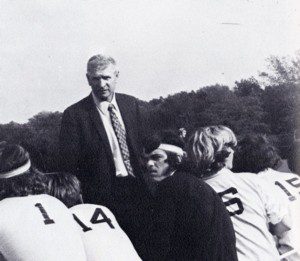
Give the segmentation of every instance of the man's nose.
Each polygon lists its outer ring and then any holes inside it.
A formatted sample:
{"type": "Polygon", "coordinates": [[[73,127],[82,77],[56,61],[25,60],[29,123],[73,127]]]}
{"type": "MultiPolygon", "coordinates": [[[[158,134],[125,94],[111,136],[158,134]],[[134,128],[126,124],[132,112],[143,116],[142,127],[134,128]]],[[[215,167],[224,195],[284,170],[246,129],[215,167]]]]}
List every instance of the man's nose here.
{"type": "Polygon", "coordinates": [[[106,85],[106,81],[102,79],[100,83],[100,86],[103,87],[106,85]]]}
{"type": "Polygon", "coordinates": [[[154,165],[154,164],[153,160],[148,160],[146,164],[147,167],[150,167],[154,165]]]}
{"type": "Polygon", "coordinates": [[[99,86],[104,87],[106,85],[106,81],[100,78],[98,81],[99,86]]]}

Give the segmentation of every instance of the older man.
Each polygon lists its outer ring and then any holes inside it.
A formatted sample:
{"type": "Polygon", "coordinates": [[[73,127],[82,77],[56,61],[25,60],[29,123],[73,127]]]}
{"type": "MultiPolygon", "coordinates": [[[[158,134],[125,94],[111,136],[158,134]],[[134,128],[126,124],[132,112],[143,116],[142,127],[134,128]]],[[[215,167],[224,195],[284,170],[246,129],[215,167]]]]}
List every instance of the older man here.
{"type": "Polygon", "coordinates": [[[100,55],[95,55],[89,59],[87,66],[87,79],[92,91],[89,96],[67,108],[63,115],[60,136],[60,151],[63,162],[64,170],[76,174],[81,181],[83,198],[84,202],[103,205],[109,207],[114,213],[126,232],[130,234],[138,229],[131,226],[138,224],[138,210],[144,189],[140,173],[138,156],[141,128],[141,119],[137,99],[128,95],[115,93],[119,72],[115,60],[111,57],[100,55]]]}

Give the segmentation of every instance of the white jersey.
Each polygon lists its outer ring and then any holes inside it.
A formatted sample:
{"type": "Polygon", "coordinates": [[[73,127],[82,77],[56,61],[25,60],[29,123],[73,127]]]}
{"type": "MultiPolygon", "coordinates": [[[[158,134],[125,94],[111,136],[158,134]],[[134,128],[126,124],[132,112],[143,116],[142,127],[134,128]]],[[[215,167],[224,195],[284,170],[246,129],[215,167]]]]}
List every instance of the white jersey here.
{"type": "Polygon", "coordinates": [[[292,221],[292,229],[286,233],[284,237],[279,240],[280,245],[289,245],[293,247],[297,252],[297,253],[286,258],[288,260],[300,260],[300,193],[300,178],[298,175],[291,173],[287,173],[279,172],[270,168],[257,174],[262,178],[265,179],[264,180],[273,184],[276,189],[281,193],[283,197],[286,201],[285,202],[289,205],[292,221]]]}
{"type": "Polygon", "coordinates": [[[0,201],[0,252],[6,261],[12,261],[72,261],[82,261],[86,259],[83,243],[77,226],[69,209],[61,202],[57,199],[48,195],[36,195],[20,197],[7,198],[0,201]]]}
{"type": "Polygon", "coordinates": [[[108,260],[111,261],[128,261],[141,260],[128,237],[120,227],[111,211],[107,207],[90,204],[81,204],[70,208],[78,225],[81,229],[81,233],[83,240],[88,261],[108,260]]]}
{"type": "Polygon", "coordinates": [[[266,184],[257,176],[251,173],[234,173],[224,167],[216,174],[205,179],[205,182],[209,184],[219,195],[222,199],[231,217],[234,227],[236,235],[236,244],[239,261],[245,260],[258,261],[262,260],[267,261],[274,261],[280,259],[275,240],[269,230],[268,223],[278,224],[288,212],[288,210],[285,205],[280,203],[276,196],[271,192],[266,184]]]}

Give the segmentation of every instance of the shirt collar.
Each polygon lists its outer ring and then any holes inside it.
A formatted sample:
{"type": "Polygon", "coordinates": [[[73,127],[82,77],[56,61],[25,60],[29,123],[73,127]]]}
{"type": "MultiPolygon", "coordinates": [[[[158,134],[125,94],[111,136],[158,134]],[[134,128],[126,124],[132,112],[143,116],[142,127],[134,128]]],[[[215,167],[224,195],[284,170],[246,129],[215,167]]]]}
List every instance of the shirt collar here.
{"type": "Polygon", "coordinates": [[[109,104],[115,105],[114,106],[115,110],[116,109],[118,108],[115,96],[115,92],[113,95],[112,101],[111,102],[105,101],[100,101],[92,91],[92,96],[95,104],[97,108],[99,108],[101,112],[105,114],[107,113],[109,104]]]}

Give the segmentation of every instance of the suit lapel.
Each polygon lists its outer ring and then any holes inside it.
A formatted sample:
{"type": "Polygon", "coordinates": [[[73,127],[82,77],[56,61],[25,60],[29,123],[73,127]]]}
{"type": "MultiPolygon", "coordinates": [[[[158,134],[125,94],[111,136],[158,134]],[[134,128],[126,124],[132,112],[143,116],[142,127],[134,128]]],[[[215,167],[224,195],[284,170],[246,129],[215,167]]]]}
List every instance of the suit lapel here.
{"type": "Polygon", "coordinates": [[[108,138],[102,121],[98,111],[95,105],[91,94],[89,97],[89,115],[91,120],[95,126],[97,131],[101,138],[103,144],[107,152],[108,157],[113,163],[113,157],[110,146],[108,138]]]}

